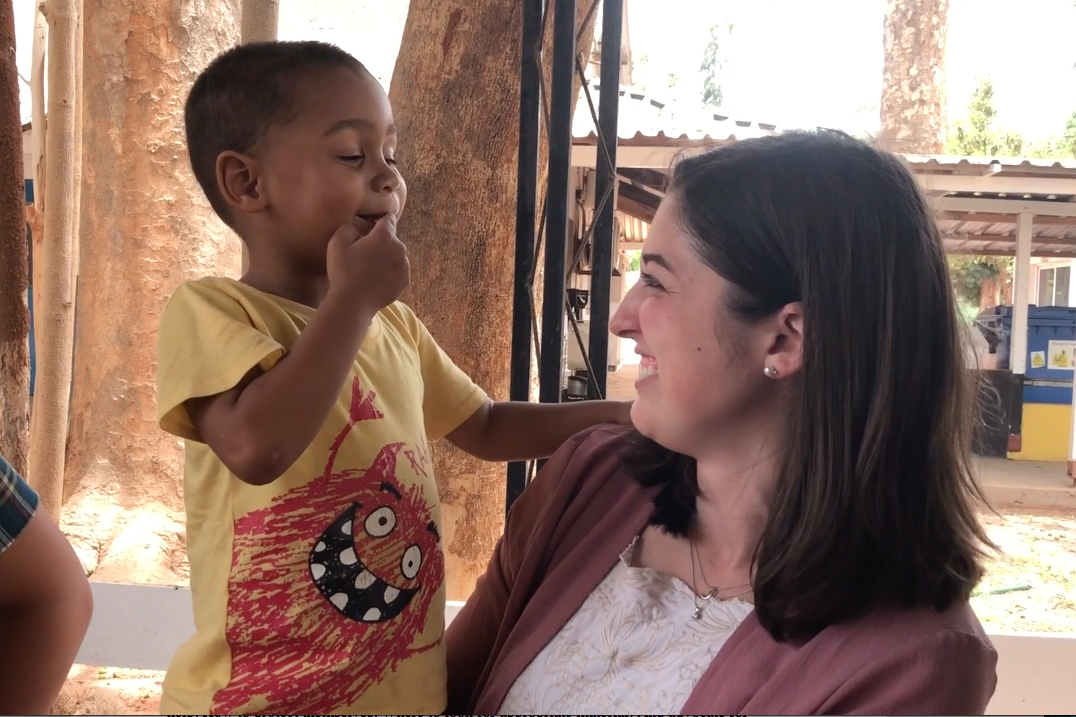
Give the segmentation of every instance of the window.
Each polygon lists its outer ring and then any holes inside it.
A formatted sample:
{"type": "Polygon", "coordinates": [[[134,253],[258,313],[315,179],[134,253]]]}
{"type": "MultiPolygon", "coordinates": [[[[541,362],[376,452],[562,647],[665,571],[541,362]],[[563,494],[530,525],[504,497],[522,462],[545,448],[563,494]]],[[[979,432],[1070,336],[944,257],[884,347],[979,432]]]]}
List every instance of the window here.
{"type": "Polygon", "coordinates": [[[1069,290],[1071,267],[1068,266],[1041,268],[1038,275],[1039,282],[1037,306],[1069,306],[1069,290]]]}

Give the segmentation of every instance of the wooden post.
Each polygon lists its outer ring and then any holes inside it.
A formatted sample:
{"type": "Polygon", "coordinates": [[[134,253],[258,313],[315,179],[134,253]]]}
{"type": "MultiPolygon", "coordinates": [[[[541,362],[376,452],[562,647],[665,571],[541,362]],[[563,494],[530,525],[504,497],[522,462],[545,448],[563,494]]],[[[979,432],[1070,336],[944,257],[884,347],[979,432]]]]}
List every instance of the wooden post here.
{"type": "Polygon", "coordinates": [[[29,478],[40,496],[42,504],[53,520],[59,520],[63,497],[63,475],[71,382],[74,323],[74,216],[77,188],[75,181],[76,148],[75,143],[77,46],[77,30],[81,0],[47,0],[45,14],[49,24],[48,79],[48,124],[46,130],[46,148],[45,249],[42,257],[40,305],[35,305],[35,329],[37,364],[33,441],[30,449],[29,478]]]}

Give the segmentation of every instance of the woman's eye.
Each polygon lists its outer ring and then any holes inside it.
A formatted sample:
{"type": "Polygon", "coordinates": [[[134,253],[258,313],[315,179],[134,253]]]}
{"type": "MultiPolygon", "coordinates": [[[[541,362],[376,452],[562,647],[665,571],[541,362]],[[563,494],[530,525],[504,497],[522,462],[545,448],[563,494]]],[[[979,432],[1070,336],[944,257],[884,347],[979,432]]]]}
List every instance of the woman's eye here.
{"type": "Polygon", "coordinates": [[[395,166],[397,165],[397,160],[393,157],[386,157],[385,159],[386,163],[390,165],[395,166]]]}
{"type": "Polygon", "coordinates": [[[359,162],[364,159],[364,155],[348,155],[346,156],[341,156],[340,159],[346,162],[359,162]]]}
{"type": "Polygon", "coordinates": [[[653,275],[644,272],[640,272],[640,281],[646,286],[652,288],[659,289],[663,288],[660,282],[653,277],[653,275]]]}

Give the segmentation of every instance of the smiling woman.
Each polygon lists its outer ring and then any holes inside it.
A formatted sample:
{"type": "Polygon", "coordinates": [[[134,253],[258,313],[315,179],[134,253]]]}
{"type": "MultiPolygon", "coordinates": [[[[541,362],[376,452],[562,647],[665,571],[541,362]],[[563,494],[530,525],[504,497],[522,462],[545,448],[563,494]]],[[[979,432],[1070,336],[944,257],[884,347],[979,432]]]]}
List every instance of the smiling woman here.
{"type": "Polygon", "coordinates": [[[756,714],[939,713],[982,714],[994,689],[996,655],[968,603],[988,541],[972,510],[978,493],[968,469],[972,412],[957,319],[939,234],[911,175],[898,159],[839,132],[793,133],[739,142],[680,162],[644,245],[640,281],[625,298],[610,325],[617,335],[635,340],[641,359],[632,431],[601,429],[579,435],[552,458],[515,506],[486,575],[449,630],[450,710],[472,713],[741,713],[756,714]]]}

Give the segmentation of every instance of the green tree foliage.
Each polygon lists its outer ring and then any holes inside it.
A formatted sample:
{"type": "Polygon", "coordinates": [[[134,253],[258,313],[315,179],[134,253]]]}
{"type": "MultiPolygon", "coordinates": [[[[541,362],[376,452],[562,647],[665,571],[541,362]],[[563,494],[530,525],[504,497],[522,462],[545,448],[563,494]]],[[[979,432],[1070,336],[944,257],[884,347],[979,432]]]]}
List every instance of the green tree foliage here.
{"type": "Polygon", "coordinates": [[[955,123],[947,144],[949,153],[958,155],[994,157],[1011,156],[1023,156],[1025,141],[1018,133],[998,128],[997,123],[997,114],[994,104],[994,89],[990,78],[982,78],[973,93],[968,110],[968,117],[955,123]]]}
{"type": "MultiPolygon", "coordinates": [[[[955,123],[947,143],[949,153],[954,155],[995,157],[1004,156],[1019,156],[1024,148],[1023,138],[1013,132],[997,129],[997,113],[993,102],[994,88],[989,78],[983,78],[972,95],[968,111],[968,117],[955,123]]],[[[1007,257],[952,255],[948,259],[954,292],[963,314],[972,315],[981,306],[983,286],[988,279],[1004,280],[1012,276],[1012,259],[1007,257]]]]}
{"type": "Polygon", "coordinates": [[[633,86],[639,90],[645,92],[646,88],[646,79],[648,76],[649,65],[650,59],[648,53],[644,53],[633,59],[632,74],[633,86]]]}
{"type": "MultiPolygon", "coordinates": [[[[955,123],[947,142],[949,154],[969,156],[1004,157],[1018,156],[1062,159],[1076,157],[1076,111],[1068,118],[1062,135],[1039,142],[1027,142],[1018,133],[999,127],[994,101],[994,88],[989,78],[983,78],[971,96],[967,118],[955,123]]],[[[965,315],[974,315],[982,301],[983,286],[990,278],[998,281],[992,285],[999,287],[1012,281],[1015,261],[1010,257],[970,256],[950,256],[949,263],[954,292],[965,315]]]]}
{"type": "Polygon", "coordinates": [[[725,59],[722,49],[723,40],[730,36],[734,27],[733,23],[722,24],[718,23],[710,27],[710,38],[703,54],[700,71],[703,75],[703,90],[702,101],[704,105],[712,105],[720,107],[723,101],[723,93],[720,80],[720,76],[725,64],[725,59]]]}

